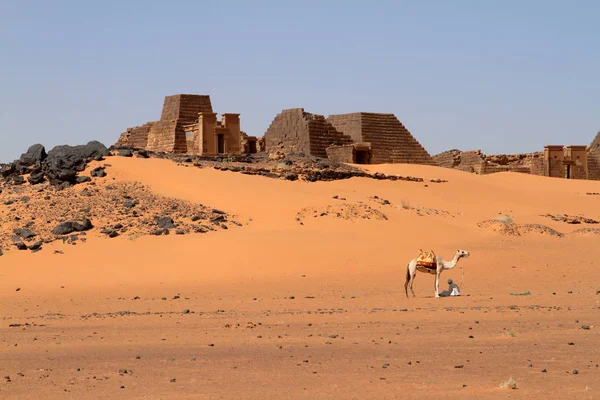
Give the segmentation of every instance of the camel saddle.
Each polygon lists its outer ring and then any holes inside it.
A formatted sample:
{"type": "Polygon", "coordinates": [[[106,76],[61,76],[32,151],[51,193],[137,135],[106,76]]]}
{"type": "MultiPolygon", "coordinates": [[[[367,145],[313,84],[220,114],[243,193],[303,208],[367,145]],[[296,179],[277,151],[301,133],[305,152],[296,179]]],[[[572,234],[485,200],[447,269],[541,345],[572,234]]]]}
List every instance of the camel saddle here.
{"type": "Polygon", "coordinates": [[[434,251],[432,250],[428,252],[424,252],[421,248],[419,255],[416,260],[416,266],[419,267],[423,267],[427,269],[436,269],[437,267],[436,257],[434,251]]]}

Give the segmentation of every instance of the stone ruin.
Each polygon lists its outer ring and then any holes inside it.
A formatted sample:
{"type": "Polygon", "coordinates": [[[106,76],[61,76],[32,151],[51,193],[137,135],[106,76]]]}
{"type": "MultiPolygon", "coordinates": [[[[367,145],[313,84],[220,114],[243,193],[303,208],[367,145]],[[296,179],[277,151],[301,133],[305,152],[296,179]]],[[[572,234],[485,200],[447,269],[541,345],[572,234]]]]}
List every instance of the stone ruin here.
{"type": "Polygon", "coordinates": [[[441,167],[456,169],[477,174],[488,174],[500,172],[509,172],[532,173],[532,170],[537,171],[541,167],[541,163],[543,156],[541,152],[533,153],[508,155],[504,154],[492,155],[486,155],[479,150],[463,151],[454,149],[432,156],[437,164],[441,167]]]}
{"type": "Polygon", "coordinates": [[[489,174],[499,172],[518,172],[541,176],[571,179],[577,179],[600,180],[600,131],[590,146],[578,145],[565,146],[561,145],[546,145],[543,152],[538,152],[525,154],[503,155],[487,155],[478,150],[467,151],[451,150],[438,154],[433,157],[437,164],[442,167],[451,168],[478,174],[489,174]]]}
{"type": "Polygon", "coordinates": [[[393,114],[371,113],[363,112],[335,115],[331,115],[326,118],[322,115],[308,113],[302,108],[284,110],[275,117],[264,135],[266,151],[270,152],[279,151],[284,153],[295,152],[329,159],[337,162],[363,164],[394,163],[407,163],[435,165],[435,161],[393,114]]]}
{"type": "Polygon", "coordinates": [[[176,153],[200,155],[241,154],[247,148],[249,152],[260,147],[258,139],[241,132],[239,114],[229,113],[223,113],[220,122],[217,118],[217,113],[213,112],[210,96],[206,95],[179,94],[165,97],[160,121],[149,122],[143,125],[129,128],[120,136],[114,147],[129,147],[164,153],[176,153]]]}

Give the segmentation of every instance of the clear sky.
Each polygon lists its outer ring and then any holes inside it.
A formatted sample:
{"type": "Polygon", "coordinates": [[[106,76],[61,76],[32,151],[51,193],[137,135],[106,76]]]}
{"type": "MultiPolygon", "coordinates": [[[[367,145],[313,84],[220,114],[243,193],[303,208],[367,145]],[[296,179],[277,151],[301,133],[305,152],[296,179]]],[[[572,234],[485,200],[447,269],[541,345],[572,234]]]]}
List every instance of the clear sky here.
{"type": "Polygon", "coordinates": [[[97,139],[110,146],[126,128],[159,119],[164,95],[181,93],[210,94],[215,112],[240,112],[243,131],[261,137],[277,113],[286,108],[302,107],[309,112],[325,115],[358,111],[393,112],[432,155],[451,148],[480,149],[487,153],[516,153],[542,150],[545,144],[589,144],[600,127],[600,1],[500,0],[326,1],[247,1],[59,0],[0,0],[0,161],[13,161],[33,143],[43,143],[48,149],[57,144],[82,144],[97,139]]]}

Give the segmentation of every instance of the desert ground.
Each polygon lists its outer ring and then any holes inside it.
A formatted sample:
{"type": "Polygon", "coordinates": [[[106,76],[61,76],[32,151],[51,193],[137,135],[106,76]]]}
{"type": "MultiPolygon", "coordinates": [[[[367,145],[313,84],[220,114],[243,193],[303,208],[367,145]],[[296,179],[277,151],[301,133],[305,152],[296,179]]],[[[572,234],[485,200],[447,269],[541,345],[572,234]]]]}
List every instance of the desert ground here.
{"type": "Polygon", "coordinates": [[[75,209],[83,199],[105,199],[85,207],[99,207],[84,240],[51,241],[35,252],[4,248],[0,261],[0,398],[7,399],[452,399],[509,398],[580,399],[600,398],[600,263],[597,256],[600,236],[600,182],[567,180],[511,173],[481,176],[455,170],[413,165],[362,165],[368,171],[425,178],[423,182],[355,178],[325,182],[291,181],[178,164],[167,159],[111,157],[90,163],[87,171],[106,164],[106,176],[60,191],[44,203],[44,194],[31,188],[28,202],[7,188],[0,194],[1,233],[7,238],[26,220],[37,218],[31,230],[49,230],[44,223],[65,200],[75,209]],[[462,296],[434,298],[434,276],[418,273],[414,286],[415,296],[405,297],[404,286],[408,261],[419,254],[419,249],[430,250],[449,260],[459,248],[471,254],[441,276],[440,290],[446,289],[449,277],[460,286],[462,296]],[[183,234],[154,235],[125,210],[121,220],[106,220],[119,200],[106,197],[107,185],[140,200],[147,213],[163,214],[167,208],[188,210],[172,218],[184,228],[183,234]],[[226,227],[195,230],[189,216],[196,212],[214,219],[213,208],[227,214],[226,227]],[[126,226],[113,238],[100,228],[120,223],[126,226]]]}

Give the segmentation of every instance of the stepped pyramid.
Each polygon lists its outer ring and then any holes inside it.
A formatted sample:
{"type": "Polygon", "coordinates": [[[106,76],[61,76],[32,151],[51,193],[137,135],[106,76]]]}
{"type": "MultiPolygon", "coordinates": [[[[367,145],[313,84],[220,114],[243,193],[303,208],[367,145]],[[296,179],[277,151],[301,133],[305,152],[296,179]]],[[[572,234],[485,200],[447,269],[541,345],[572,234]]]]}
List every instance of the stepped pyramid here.
{"type": "Polygon", "coordinates": [[[600,131],[599,131],[589,147],[589,151],[587,156],[588,168],[588,179],[593,180],[600,180],[600,131]]]}
{"type": "Polygon", "coordinates": [[[267,151],[274,149],[281,150],[285,152],[295,152],[308,154],[318,157],[327,157],[326,148],[331,145],[352,144],[352,139],[348,136],[343,134],[337,130],[327,121],[323,115],[313,114],[305,112],[303,108],[285,109],[275,117],[265,133],[265,143],[267,151]]]}
{"type": "Polygon", "coordinates": [[[375,164],[382,163],[409,163],[414,164],[437,165],[431,156],[412,135],[404,125],[392,114],[359,112],[347,114],[331,115],[327,117],[327,121],[339,131],[350,136],[355,143],[370,143],[372,155],[371,162],[375,164]]]}

